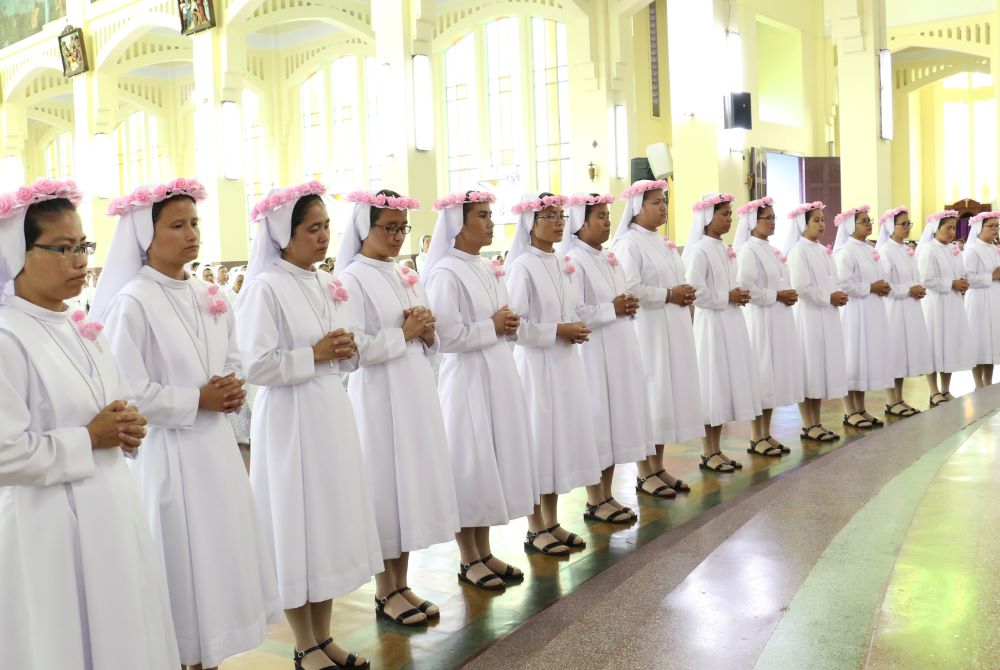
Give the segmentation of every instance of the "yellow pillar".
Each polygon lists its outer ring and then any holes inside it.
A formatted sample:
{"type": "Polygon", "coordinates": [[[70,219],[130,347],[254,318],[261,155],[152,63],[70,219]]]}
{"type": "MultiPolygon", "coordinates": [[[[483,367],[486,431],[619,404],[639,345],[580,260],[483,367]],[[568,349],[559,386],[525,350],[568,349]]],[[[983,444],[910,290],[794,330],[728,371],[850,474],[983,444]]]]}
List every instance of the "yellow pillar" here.
{"type": "MultiPolygon", "coordinates": [[[[0,161],[16,161],[20,164],[23,175],[27,175],[25,148],[28,136],[25,104],[20,101],[3,101],[0,105],[0,142],[0,161]]],[[[0,192],[10,191],[19,186],[25,180],[22,174],[7,173],[9,166],[3,162],[0,166],[0,192]]]]}
{"type": "Polygon", "coordinates": [[[718,190],[720,182],[718,146],[719,124],[718,120],[722,97],[719,78],[699,65],[695,66],[692,59],[698,58],[699,63],[711,63],[713,59],[696,57],[721,45],[721,28],[715,24],[713,2],[683,0],[667,0],[668,49],[670,68],[670,109],[672,125],[674,181],[671,195],[677,217],[669,226],[678,244],[683,245],[688,238],[691,223],[690,206],[705,193],[718,190]]]}
{"type": "MultiPolygon", "coordinates": [[[[827,15],[832,25],[833,40],[838,53],[838,91],[839,105],[842,207],[847,208],[867,203],[880,212],[891,205],[891,159],[889,142],[881,139],[880,104],[879,52],[887,43],[884,3],[861,0],[826,0],[827,15]]],[[[905,133],[904,129],[897,129],[897,133],[905,133]]]]}

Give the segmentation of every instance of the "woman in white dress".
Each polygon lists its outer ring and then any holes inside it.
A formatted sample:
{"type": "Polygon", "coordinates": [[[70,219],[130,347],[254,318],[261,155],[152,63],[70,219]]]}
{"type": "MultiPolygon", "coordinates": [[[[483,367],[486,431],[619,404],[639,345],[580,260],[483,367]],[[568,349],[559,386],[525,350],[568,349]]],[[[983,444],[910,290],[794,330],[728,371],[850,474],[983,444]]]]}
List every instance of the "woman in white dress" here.
{"type": "MultiPolygon", "coordinates": [[[[736,252],[721,239],[732,226],[732,193],[710,193],[694,204],[692,228],[683,256],[688,280],[696,290],[694,328],[705,431],[701,469],[713,472],[733,472],[708,463],[713,459],[727,462],[737,470],[743,466],[721,451],[721,434],[724,424],[735,421],[755,421],[762,415],[758,377],[745,319],[740,309],[750,302],[750,292],[738,285],[736,252]]],[[[758,450],[756,443],[746,450],[755,455],[781,456],[781,449],[766,448],[758,450]]]]}
{"type": "Polygon", "coordinates": [[[907,207],[899,207],[884,213],[880,219],[880,233],[876,247],[885,277],[890,285],[890,291],[886,301],[888,328],[887,332],[889,371],[895,382],[887,391],[889,401],[886,405],[886,415],[908,418],[920,412],[902,399],[905,378],[927,375],[932,370],[927,330],[920,302],[926,295],[926,289],[921,285],[914,252],[907,243],[911,225],[907,207]]]}
{"type": "Polygon", "coordinates": [[[844,397],[845,415],[843,421],[845,426],[866,429],[883,426],[884,422],[869,413],[865,405],[865,392],[888,389],[892,384],[889,361],[888,319],[884,301],[891,289],[880,263],[880,254],[868,244],[867,240],[872,231],[872,222],[867,204],[844,211],[835,217],[837,232],[834,248],[834,259],[837,267],[838,285],[849,296],[849,303],[840,311],[846,357],[848,394],[844,397]]]}
{"type": "Polygon", "coordinates": [[[245,400],[234,320],[218,286],[206,284],[186,274],[185,265],[196,257],[201,242],[196,201],[206,198],[204,187],[195,180],[179,179],[114,200],[108,214],[120,217],[101,276],[91,313],[92,319],[104,321],[112,352],[136,394],[138,406],[151,423],[145,447],[133,465],[154,537],[163,554],[182,664],[194,668],[214,669],[227,657],[256,648],[265,638],[266,624],[280,619],[281,608],[276,585],[274,564],[260,528],[249,483],[227,415],[238,410],[245,400]]]}
{"type": "Polygon", "coordinates": [[[72,182],[44,180],[0,197],[0,291],[11,291],[0,308],[0,551],[0,631],[0,668],[24,670],[176,670],[180,665],[162,562],[152,540],[135,483],[124,462],[123,447],[134,454],[145,434],[146,419],[126,399],[131,395],[100,332],[101,326],[65,305],[83,289],[88,259],[96,245],[87,242],[75,207],[82,197],[72,182]]]}
{"type": "MultiPolygon", "coordinates": [[[[702,421],[701,398],[690,306],[695,301],[695,291],[685,278],[685,267],[675,244],[666,237],[661,237],[656,231],[667,222],[667,181],[639,180],[622,193],[626,205],[611,247],[621,263],[629,292],[639,298],[641,308],[634,320],[644,367],[656,455],[638,464],[637,491],[661,498],[673,498],[677,493],[690,491],[690,486],[666,472],[663,466],[664,445],[705,437],[702,421]]],[[[713,456],[708,463],[724,471],[735,469],[719,456],[713,456]]]]}
{"type": "Polygon", "coordinates": [[[820,413],[822,399],[841,399],[847,394],[847,381],[843,333],[838,309],[848,303],[848,295],[839,288],[836,266],[832,257],[832,247],[822,245],[819,241],[825,229],[824,204],[818,201],[801,205],[789,213],[790,225],[782,252],[788,257],[791,284],[800,297],[795,307],[797,329],[803,354],[805,399],[799,406],[803,425],[801,439],[825,442],[839,440],[840,436],[822,425],[820,413]]]}
{"type": "Polygon", "coordinates": [[[778,456],[791,451],[771,435],[771,421],[774,408],[804,401],[802,353],[797,333],[793,308],[798,299],[797,292],[791,288],[787,258],[767,240],[775,233],[775,216],[772,198],[766,197],[746,204],[738,208],[739,221],[733,243],[737,256],[738,269],[737,284],[750,293],[750,301],[744,312],[752,349],[757,366],[762,413],[751,425],[751,450],[770,456],[778,456]],[[763,449],[758,445],[767,442],[763,449]]]}
{"type": "Polygon", "coordinates": [[[609,206],[615,199],[614,195],[576,193],[570,199],[568,205],[569,219],[564,229],[562,241],[556,248],[557,252],[568,257],[577,270],[569,276],[580,297],[579,313],[592,332],[580,348],[587,380],[590,414],[594,419],[594,433],[602,469],[600,485],[588,501],[584,519],[607,523],[628,524],[637,519],[633,511],[614,499],[612,487],[615,465],[640,462],[655,454],[645,385],[642,380],[644,373],[637,336],[632,322],[639,307],[638,299],[627,291],[625,275],[615,254],[601,247],[609,239],[611,228],[609,206]]]}
{"type": "Polygon", "coordinates": [[[496,200],[490,192],[470,191],[446,196],[434,204],[440,212],[422,272],[429,305],[436,317],[436,331],[442,356],[438,377],[438,389],[451,458],[461,529],[455,537],[461,554],[460,581],[487,590],[502,590],[505,583],[523,580],[523,572],[492,555],[489,538],[490,527],[529,515],[540,500],[524,395],[508,338],[516,335],[520,320],[508,305],[502,269],[480,257],[479,250],[493,242],[492,203],[496,200]]]}
{"type": "Polygon", "coordinates": [[[588,500],[599,495],[601,467],[594,438],[594,424],[583,408],[588,407],[587,380],[576,346],[586,341],[590,332],[578,312],[579,298],[569,276],[576,271],[575,264],[555,253],[554,245],[562,240],[564,196],[544,193],[524,195],[511,209],[519,218],[505,268],[511,310],[521,317],[514,354],[526,397],[542,502],[529,517],[525,549],[551,555],[585,547],[584,539],[565,530],[558,522],[557,496],[580,486],[588,486],[588,500]]]}
{"type": "Polygon", "coordinates": [[[972,353],[973,373],[976,389],[992,384],[994,365],[1000,361],[1000,247],[996,246],[1000,212],[991,211],[978,214],[970,220],[970,230],[963,254],[963,260],[969,283],[969,289],[965,297],[965,306],[972,338],[969,348],[972,353]]]}
{"type": "Polygon", "coordinates": [[[970,344],[971,333],[963,300],[969,285],[959,246],[954,243],[959,215],[954,209],[932,214],[928,217],[917,248],[916,255],[921,282],[929,293],[922,303],[927,329],[932,361],[932,371],[927,377],[931,407],[955,399],[949,390],[952,372],[970,369],[973,365],[970,344]]]}
{"type": "Polygon", "coordinates": [[[275,558],[280,596],[296,644],[296,668],[368,667],[368,662],[334,644],[329,634],[333,598],[355,591],[381,569],[381,555],[376,531],[373,500],[352,407],[339,376],[359,365],[350,308],[359,297],[350,294],[329,275],[312,267],[326,255],[330,239],[330,219],[321,196],[326,189],[315,181],[275,191],[253,208],[250,219],[258,225],[246,277],[236,308],[238,341],[248,381],[260,387],[252,416],[251,435],[253,450],[250,476],[257,508],[275,558]]]}
{"type": "Polygon", "coordinates": [[[460,525],[448,446],[432,361],[439,348],[434,316],[415,272],[394,263],[409,230],[408,211],[420,206],[415,200],[384,189],[376,193],[357,191],[347,197],[354,205],[352,216],[342,235],[336,269],[352,299],[360,359],[359,369],[350,376],[347,390],[354,407],[375,499],[376,526],[384,564],[375,576],[377,616],[407,626],[418,626],[440,616],[440,609],[411,590],[408,585],[408,553],[453,539],[460,525]]]}
{"type": "Polygon", "coordinates": [[[201,266],[200,275],[202,281],[212,284],[216,283],[215,267],[207,264],[201,266]]]}

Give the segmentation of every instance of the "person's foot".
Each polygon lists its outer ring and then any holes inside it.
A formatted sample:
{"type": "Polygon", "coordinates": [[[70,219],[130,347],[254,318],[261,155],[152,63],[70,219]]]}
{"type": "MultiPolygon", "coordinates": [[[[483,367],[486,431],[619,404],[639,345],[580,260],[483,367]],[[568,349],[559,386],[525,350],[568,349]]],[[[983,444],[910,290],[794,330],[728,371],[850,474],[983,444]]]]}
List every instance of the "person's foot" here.
{"type": "Polygon", "coordinates": [[[320,647],[329,659],[339,666],[346,668],[361,668],[368,667],[369,663],[367,659],[359,656],[355,653],[346,651],[330,638],[320,643],[320,647]]]}
{"type": "Polygon", "coordinates": [[[637,516],[634,511],[630,508],[622,504],[618,501],[612,497],[609,497],[605,502],[605,504],[609,504],[617,510],[621,510],[626,512],[630,517],[635,518],[637,516]]]}
{"type": "MultiPolygon", "coordinates": [[[[384,613],[394,620],[397,620],[403,613],[417,608],[404,594],[397,591],[392,594],[382,606],[384,613]]],[[[419,611],[405,617],[397,622],[406,625],[415,625],[426,621],[429,617],[424,613],[419,611]]],[[[381,605],[381,598],[386,596],[376,596],[381,605]]]]}
{"type": "Polygon", "coordinates": [[[942,393],[945,397],[947,401],[951,401],[955,399],[955,397],[949,392],[951,391],[946,391],[942,393]]]}
{"type": "Polygon", "coordinates": [[[719,451],[709,456],[701,456],[702,463],[701,468],[721,473],[731,473],[735,471],[735,467],[731,464],[729,459],[724,457],[719,451]]]}
{"type": "Polygon", "coordinates": [[[655,474],[648,477],[637,477],[637,488],[645,493],[658,498],[669,499],[676,497],[676,491],[668,484],[663,481],[655,474]]]}
{"type": "Polygon", "coordinates": [[[684,482],[679,478],[673,476],[664,469],[655,472],[655,476],[678,493],[685,493],[690,492],[691,489],[689,485],[684,482]]]}
{"type": "Polygon", "coordinates": [[[719,454],[722,458],[734,468],[738,470],[743,468],[742,464],[736,461],[720,451],[719,454]]]}
{"type": "Polygon", "coordinates": [[[511,579],[516,579],[523,578],[524,574],[522,570],[501,560],[490,554],[482,560],[490,570],[502,578],[511,579]]]}
{"type": "Polygon", "coordinates": [[[408,587],[400,587],[400,593],[412,606],[417,608],[426,615],[427,618],[437,618],[440,614],[440,609],[434,604],[429,601],[425,600],[419,596],[408,587]]]}
{"type": "Polygon", "coordinates": [[[768,445],[779,448],[782,453],[790,453],[790,449],[781,443],[772,436],[768,435],[765,439],[768,445]]]}
{"type": "Polygon", "coordinates": [[[585,519],[601,522],[610,523],[627,523],[635,520],[635,515],[611,504],[611,499],[594,504],[588,503],[586,507],[585,519]]]}
{"type": "Polygon", "coordinates": [[[330,659],[319,649],[315,649],[304,656],[299,656],[297,651],[295,655],[296,667],[305,670],[324,670],[330,667],[330,659]]]}
{"type": "Polygon", "coordinates": [[[586,542],[577,535],[566,530],[558,524],[546,530],[557,540],[571,549],[577,549],[586,547],[586,542]]]}
{"type": "Polygon", "coordinates": [[[569,548],[548,531],[543,530],[536,532],[529,531],[526,536],[525,544],[527,549],[529,547],[540,553],[552,556],[562,556],[569,553],[569,548]]]}
{"type": "Polygon", "coordinates": [[[488,567],[480,558],[469,564],[461,564],[461,575],[473,586],[486,590],[493,590],[502,588],[504,584],[503,580],[488,567]]]}
{"type": "Polygon", "coordinates": [[[827,435],[832,436],[832,441],[840,440],[842,436],[832,431],[823,425],[819,425],[820,429],[824,431],[827,435]]]}

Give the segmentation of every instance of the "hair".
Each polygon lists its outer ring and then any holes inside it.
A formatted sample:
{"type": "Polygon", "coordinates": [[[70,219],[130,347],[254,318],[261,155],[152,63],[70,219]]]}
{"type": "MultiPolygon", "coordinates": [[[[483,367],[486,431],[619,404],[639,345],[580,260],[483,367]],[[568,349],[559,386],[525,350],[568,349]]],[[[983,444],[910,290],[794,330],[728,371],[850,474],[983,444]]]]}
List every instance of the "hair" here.
{"type": "MultiPolygon", "coordinates": [[[[375,226],[384,209],[373,206],[370,209],[370,218],[369,222],[370,226],[375,226]]],[[[398,198],[402,196],[393,190],[385,189],[381,189],[374,195],[382,195],[388,197],[398,198]]]]}
{"type": "MultiPolygon", "coordinates": [[[[467,202],[462,203],[463,210],[462,214],[463,218],[463,222],[474,205],[479,203],[467,202]]],[[[465,197],[467,201],[468,198],[474,191],[470,190],[465,192],[465,197]]],[[[421,242],[424,241],[422,237],[421,242]]]]}
{"type": "Polygon", "coordinates": [[[162,210],[169,203],[183,199],[189,200],[192,204],[196,204],[195,200],[192,196],[185,194],[178,194],[169,197],[152,205],[152,220],[154,224],[159,220],[162,210]]]}
{"type": "Polygon", "coordinates": [[[66,198],[57,198],[35,203],[29,206],[26,211],[24,221],[24,233],[26,249],[36,243],[42,232],[42,224],[52,222],[67,213],[76,211],[75,206],[66,198]]]}
{"type": "MultiPolygon", "coordinates": [[[[554,196],[554,194],[549,192],[543,192],[538,195],[538,199],[542,199],[548,197],[554,196]]],[[[537,211],[539,212],[534,212],[533,219],[535,221],[537,221],[537,217],[541,210],[537,211]]]]}
{"type": "Polygon", "coordinates": [[[322,204],[322,198],[316,194],[310,194],[299,198],[293,208],[291,216],[291,222],[290,235],[294,236],[296,228],[303,223],[307,210],[314,204],[318,202],[322,204]]]}
{"type": "Polygon", "coordinates": [[[900,220],[900,217],[904,215],[908,215],[908,212],[900,212],[894,216],[894,220],[893,221],[894,225],[898,224],[900,220]]]}
{"type": "MultiPolygon", "coordinates": [[[[593,209],[596,205],[589,204],[585,206],[584,217],[584,223],[588,219],[593,209]]],[[[600,194],[596,193],[590,193],[589,196],[592,197],[600,197],[600,194]]]]}
{"type": "Polygon", "coordinates": [[[809,222],[816,212],[821,213],[822,209],[818,207],[807,211],[805,215],[806,224],[808,225],[809,222]]]}
{"type": "Polygon", "coordinates": [[[713,214],[724,208],[727,205],[731,206],[731,203],[727,201],[723,201],[725,202],[716,203],[718,204],[714,205],[713,214]]]}

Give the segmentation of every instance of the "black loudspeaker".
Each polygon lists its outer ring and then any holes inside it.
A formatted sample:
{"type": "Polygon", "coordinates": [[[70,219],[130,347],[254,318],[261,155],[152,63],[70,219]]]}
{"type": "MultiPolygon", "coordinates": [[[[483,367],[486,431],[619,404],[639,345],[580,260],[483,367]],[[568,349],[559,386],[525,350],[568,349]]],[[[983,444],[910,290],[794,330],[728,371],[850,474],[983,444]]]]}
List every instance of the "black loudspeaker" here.
{"type": "Polygon", "coordinates": [[[648,159],[644,157],[632,158],[630,166],[631,170],[631,183],[641,180],[655,180],[655,177],[650,166],[648,159]]]}
{"type": "Polygon", "coordinates": [[[725,129],[731,129],[736,128],[748,130],[752,128],[751,99],[751,94],[748,92],[733,92],[724,97],[724,109],[725,129]]]}

